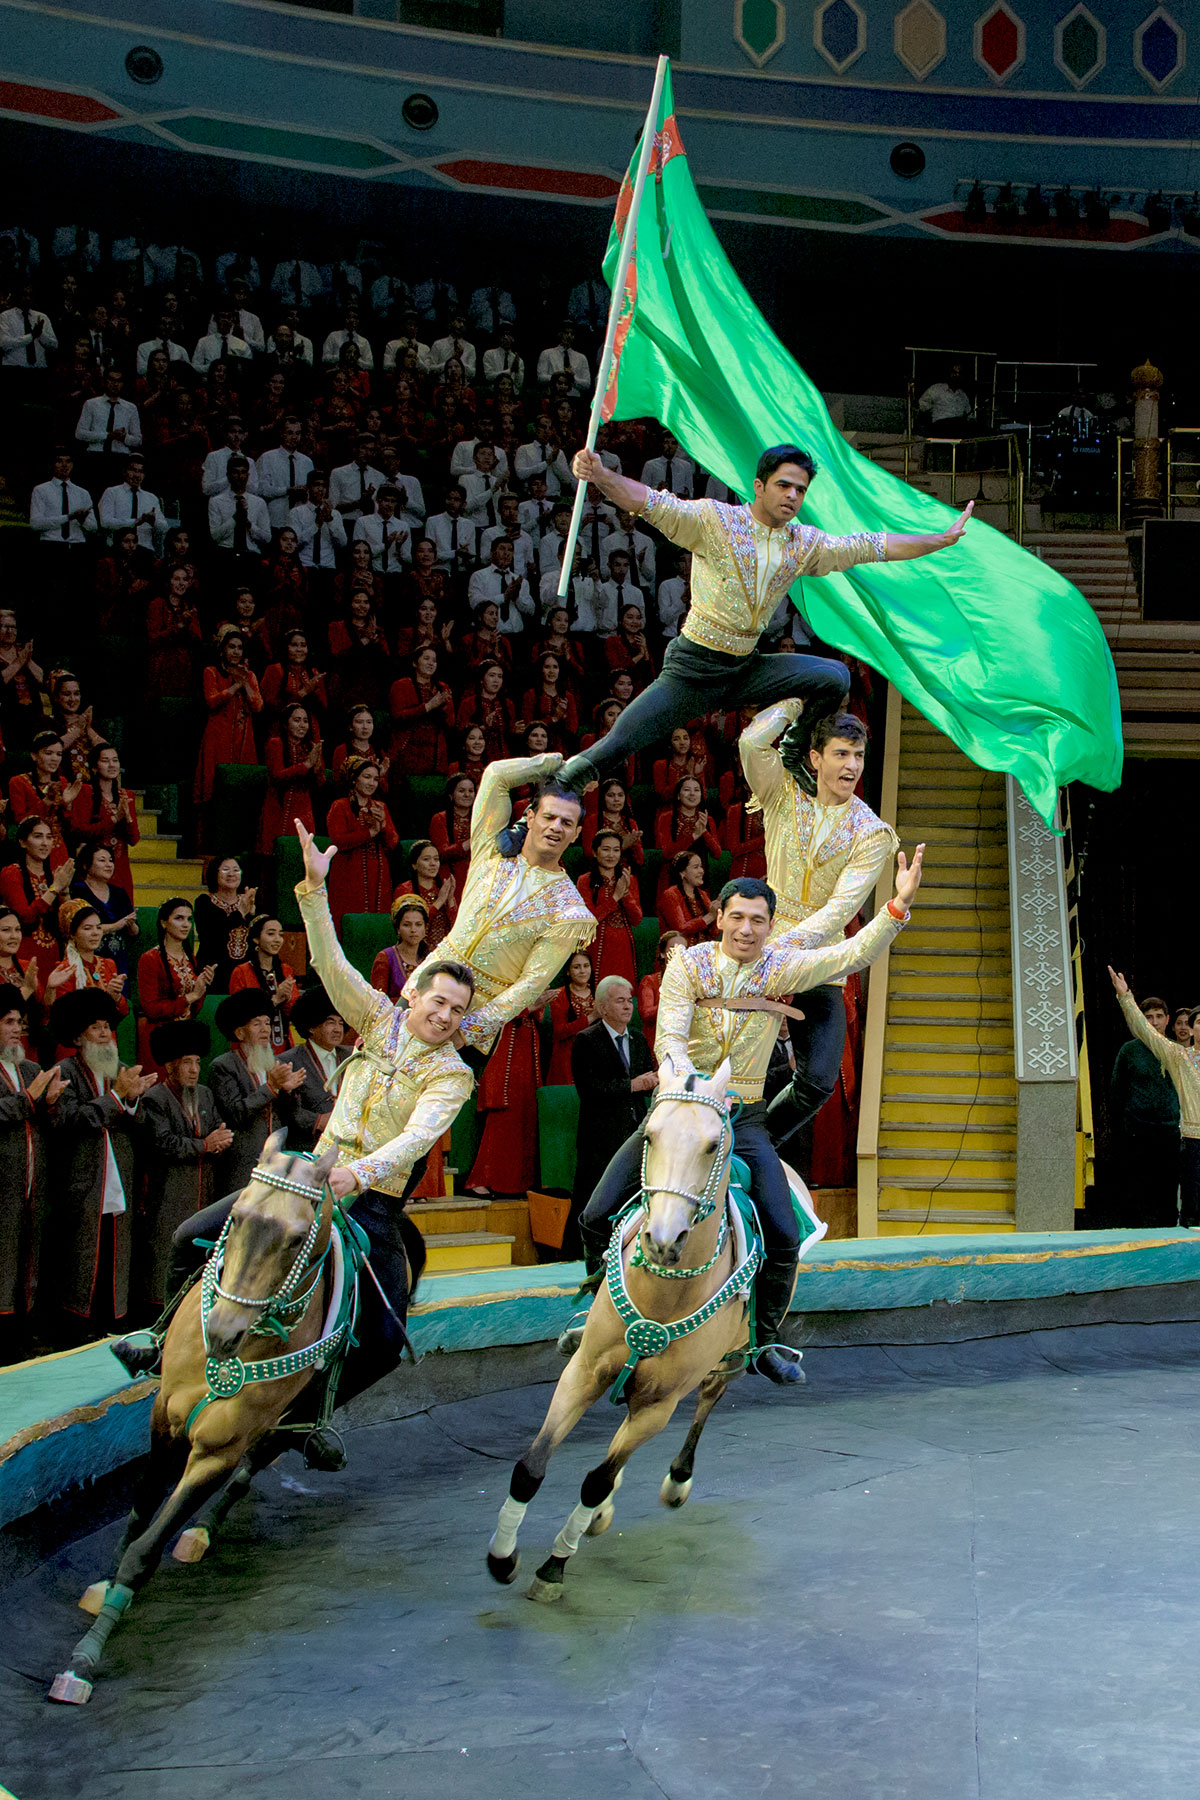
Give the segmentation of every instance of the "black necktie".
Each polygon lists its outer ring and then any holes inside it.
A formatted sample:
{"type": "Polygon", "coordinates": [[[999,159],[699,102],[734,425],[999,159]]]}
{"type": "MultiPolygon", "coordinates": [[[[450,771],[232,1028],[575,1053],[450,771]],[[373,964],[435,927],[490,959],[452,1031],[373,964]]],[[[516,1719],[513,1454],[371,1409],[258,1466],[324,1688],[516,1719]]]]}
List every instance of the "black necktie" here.
{"type": "Polygon", "coordinates": [[[221,339],[221,352],[222,360],[228,360],[229,352],[229,341],[227,335],[222,334],[221,339]]]}
{"type": "Polygon", "coordinates": [[[318,519],[316,529],[316,533],[314,543],[314,557],[313,555],[314,566],[319,568],[321,565],[323,525],[318,519]]]}
{"type": "MultiPolygon", "coordinates": [[[[35,344],[32,340],[26,347],[26,361],[29,366],[36,366],[37,357],[35,344]]],[[[26,335],[30,334],[32,330],[32,320],[29,311],[23,313],[24,328],[26,335]]]]}
{"type": "Polygon", "coordinates": [[[367,487],[365,471],[360,470],[360,494],[359,499],[361,504],[365,506],[367,495],[366,491],[367,487]]]}
{"type": "Polygon", "coordinates": [[[70,520],[68,516],[70,512],[70,507],[68,487],[65,481],[61,484],[62,490],[62,507],[64,518],[61,527],[61,536],[64,541],[70,541],[70,520]]]}
{"type": "Polygon", "coordinates": [[[136,522],[139,516],[138,499],[138,494],[135,489],[131,494],[131,519],[136,522]]]}
{"type": "Polygon", "coordinates": [[[629,1056],[628,1041],[626,1035],[623,1033],[618,1036],[617,1045],[624,1066],[627,1072],[630,1066],[629,1056]]]}
{"type": "Polygon", "coordinates": [[[296,485],[295,458],[294,453],[289,453],[289,490],[294,489],[296,485]]]}
{"type": "Polygon", "coordinates": [[[117,408],[115,403],[110,403],[108,424],[107,429],[107,441],[111,450],[111,442],[113,433],[116,427],[117,408]]]}
{"type": "Polygon", "coordinates": [[[382,527],[382,546],[383,550],[382,561],[383,572],[388,572],[389,556],[388,527],[388,522],[383,520],[382,527]]]}
{"type": "Polygon", "coordinates": [[[247,544],[247,523],[244,496],[238,496],[235,501],[234,526],[234,548],[237,553],[245,554],[247,544]]]}

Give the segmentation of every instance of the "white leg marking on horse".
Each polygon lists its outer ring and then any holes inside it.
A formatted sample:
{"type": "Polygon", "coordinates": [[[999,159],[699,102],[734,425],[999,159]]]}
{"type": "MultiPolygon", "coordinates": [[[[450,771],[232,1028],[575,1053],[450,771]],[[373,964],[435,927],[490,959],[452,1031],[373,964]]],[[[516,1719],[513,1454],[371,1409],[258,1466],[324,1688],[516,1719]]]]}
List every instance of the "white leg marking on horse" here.
{"type": "Polygon", "coordinates": [[[596,1509],[581,1502],[576,1505],[552,1546],[552,1554],[556,1557],[571,1557],[576,1553],[582,1536],[589,1526],[596,1509]]]}
{"type": "Polygon", "coordinates": [[[498,1558],[506,1558],[512,1554],[516,1546],[518,1534],[530,1502],[519,1502],[508,1496],[503,1503],[499,1513],[497,1526],[488,1546],[489,1554],[498,1558]]]}
{"type": "Polygon", "coordinates": [[[611,1526],[615,1513],[615,1498],[623,1479],[623,1471],[617,1473],[609,1497],[597,1507],[585,1535],[596,1537],[603,1534],[611,1526]]]}
{"type": "Polygon", "coordinates": [[[679,1508],[688,1500],[693,1484],[691,1477],[681,1483],[676,1483],[669,1471],[660,1488],[660,1502],[670,1508],[679,1508]]]}

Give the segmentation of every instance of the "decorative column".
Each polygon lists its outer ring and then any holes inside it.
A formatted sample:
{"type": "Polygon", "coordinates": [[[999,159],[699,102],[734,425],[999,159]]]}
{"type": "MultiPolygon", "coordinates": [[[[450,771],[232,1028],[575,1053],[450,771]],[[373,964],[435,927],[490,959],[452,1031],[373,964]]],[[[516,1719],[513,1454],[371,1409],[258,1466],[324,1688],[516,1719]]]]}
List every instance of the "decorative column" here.
{"type": "Polygon", "coordinates": [[[1134,388],[1134,497],[1130,510],[1131,516],[1143,518],[1159,516],[1163,511],[1160,466],[1159,405],[1163,373],[1148,360],[1130,373],[1134,388]]]}
{"type": "Polygon", "coordinates": [[[1077,1063],[1062,840],[1044,825],[1011,775],[1006,778],[1012,955],[1014,1057],[1018,1096],[1015,1220],[1018,1232],[1073,1231],[1075,1218],[1077,1063]]]}

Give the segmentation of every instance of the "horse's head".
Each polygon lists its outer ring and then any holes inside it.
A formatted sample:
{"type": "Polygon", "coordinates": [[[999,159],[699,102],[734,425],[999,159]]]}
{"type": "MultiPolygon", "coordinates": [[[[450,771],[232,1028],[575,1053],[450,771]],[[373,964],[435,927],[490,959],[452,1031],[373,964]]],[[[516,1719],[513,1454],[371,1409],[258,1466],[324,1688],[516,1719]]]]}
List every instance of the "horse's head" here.
{"type": "Polygon", "coordinates": [[[684,1244],[699,1217],[709,1215],[724,1191],[723,1165],[727,1165],[731,1138],[727,1092],[731,1075],[729,1059],[724,1060],[710,1080],[691,1073],[684,1079],[676,1075],[668,1059],[661,1065],[657,1098],[646,1120],[645,1195],[646,1216],[642,1231],[643,1253],[649,1263],[668,1268],[679,1265],[684,1244]]]}
{"type": "MultiPolygon", "coordinates": [[[[243,1341],[264,1315],[265,1303],[281,1292],[292,1273],[313,1228],[316,1207],[324,1183],[336,1160],[336,1146],[315,1161],[281,1150],[287,1132],[280,1130],[267,1139],[257,1167],[289,1184],[299,1184],[304,1192],[252,1178],[233,1203],[225,1245],[220,1287],[208,1314],[207,1335],[210,1354],[221,1360],[237,1355],[243,1341]]],[[[327,1209],[321,1236],[326,1238],[331,1208],[327,1209]]],[[[324,1245],[315,1245],[311,1261],[324,1245]]]]}

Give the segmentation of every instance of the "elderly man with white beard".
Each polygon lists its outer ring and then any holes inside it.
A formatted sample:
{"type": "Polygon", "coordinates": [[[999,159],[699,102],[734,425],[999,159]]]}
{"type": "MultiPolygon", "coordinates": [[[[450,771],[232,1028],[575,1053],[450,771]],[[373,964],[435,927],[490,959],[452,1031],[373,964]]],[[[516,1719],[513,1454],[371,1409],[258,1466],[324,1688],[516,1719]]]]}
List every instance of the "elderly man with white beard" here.
{"type": "Polygon", "coordinates": [[[24,1038],[28,1001],[18,986],[0,985],[0,1365],[29,1353],[28,1325],[36,1297],[39,1253],[46,1193],[42,1123],[45,1110],[58,1099],[64,1084],[60,1067],[42,1071],[25,1055],[24,1038]]]}
{"type": "Polygon", "coordinates": [[[102,987],[76,991],[56,1001],[49,1013],[48,1032],[65,1053],[59,1064],[64,1087],[46,1114],[50,1155],[43,1287],[69,1321],[103,1330],[126,1316],[132,1235],[133,1173],[133,1134],[139,1099],[158,1079],[154,1074],[143,1075],[140,1066],[122,1067],[114,1033],[119,1017],[117,1003],[102,987]]]}
{"type": "Polygon", "coordinates": [[[219,1116],[233,1133],[233,1142],[223,1154],[217,1170],[216,1190],[221,1194],[238,1192],[245,1186],[258,1163],[267,1137],[284,1121],[275,1117],[275,1101],[280,1094],[289,1094],[303,1084],[304,1072],[278,1060],[270,1040],[273,1009],[270,995],[258,988],[238,990],[222,1002],[216,1013],[216,1029],[230,1041],[231,1050],[213,1060],[209,1072],[209,1081],[219,1116]]]}

